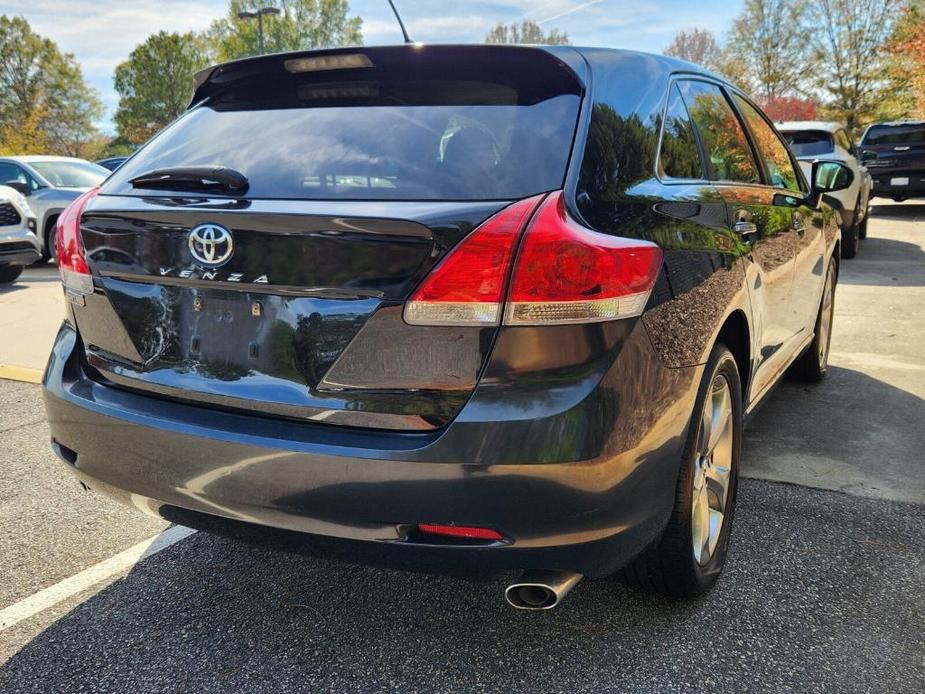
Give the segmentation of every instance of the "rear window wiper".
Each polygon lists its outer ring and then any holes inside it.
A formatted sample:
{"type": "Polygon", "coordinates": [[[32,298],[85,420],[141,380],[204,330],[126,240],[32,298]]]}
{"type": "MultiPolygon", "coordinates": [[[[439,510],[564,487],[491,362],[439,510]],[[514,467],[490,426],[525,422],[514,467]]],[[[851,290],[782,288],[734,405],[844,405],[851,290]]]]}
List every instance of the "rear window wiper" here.
{"type": "Polygon", "coordinates": [[[242,194],[247,191],[249,184],[247,178],[240,172],[230,168],[214,166],[189,166],[158,169],[144,173],[130,180],[133,188],[160,189],[205,192],[222,192],[234,194],[242,194]]]}

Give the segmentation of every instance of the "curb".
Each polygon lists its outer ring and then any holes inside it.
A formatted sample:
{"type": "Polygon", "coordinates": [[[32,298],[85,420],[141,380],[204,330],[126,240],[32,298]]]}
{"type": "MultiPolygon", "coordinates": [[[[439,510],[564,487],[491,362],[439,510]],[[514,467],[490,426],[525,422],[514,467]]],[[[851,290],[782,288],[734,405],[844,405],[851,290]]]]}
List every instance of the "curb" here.
{"type": "Polygon", "coordinates": [[[0,379],[5,379],[38,384],[41,383],[43,374],[42,370],[37,369],[0,364],[0,379]]]}

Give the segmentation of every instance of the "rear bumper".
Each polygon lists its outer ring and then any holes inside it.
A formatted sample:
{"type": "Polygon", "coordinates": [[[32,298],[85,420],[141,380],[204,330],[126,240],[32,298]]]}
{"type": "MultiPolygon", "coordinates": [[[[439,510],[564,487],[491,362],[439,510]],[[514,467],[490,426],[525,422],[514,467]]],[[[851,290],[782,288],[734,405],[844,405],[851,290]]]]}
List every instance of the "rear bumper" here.
{"type": "Polygon", "coordinates": [[[0,232],[0,265],[29,265],[41,259],[41,246],[36,237],[30,232],[24,228],[14,232],[0,232]]]}
{"type": "Polygon", "coordinates": [[[872,195],[880,197],[925,197],[925,171],[876,171],[872,173],[873,179],[873,186],[872,195]],[[893,185],[892,181],[897,178],[908,178],[908,185],[893,185]]]}
{"type": "MultiPolygon", "coordinates": [[[[680,457],[700,368],[664,370],[638,330],[623,351],[637,366],[632,370],[617,357],[613,371],[632,374],[611,426],[588,458],[587,421],[576,426],[576,407],[541,420],[560,444],[542,460],[530,453],[529,427],[535,423],[522,413],[507,420],[495,400],[482,407],[478,392],[453,424],[436,433],[380,432],[262,418],[187,405],[128,392],[90,380],[82,370],[78,336],[67,324],[59,332],[44,379],[46,408],[53,439],[63,450],[69,468],[91,488],[174,522],[277,547],[365,563],[436,572],[487,574],[513,569],[549,568],[570,570],[593,576],[614,572],[658,536],[671,510],[680,457]],[[423,544],[412,528],[418,522],[449,523],[495,528],[507,538],[504,542],[474,545],[423,544]],[[663,393],[673,387],[678,397],[643,411],[641,400],[650,389],[663,393]],[[640,373],[648,373],[649,382],[640,384],[640,373]],[[647,429],[639,430],[638,421],[650,422],[647,429]]],[[[610,373],[597,388],[611,388],[610,373]]]]}

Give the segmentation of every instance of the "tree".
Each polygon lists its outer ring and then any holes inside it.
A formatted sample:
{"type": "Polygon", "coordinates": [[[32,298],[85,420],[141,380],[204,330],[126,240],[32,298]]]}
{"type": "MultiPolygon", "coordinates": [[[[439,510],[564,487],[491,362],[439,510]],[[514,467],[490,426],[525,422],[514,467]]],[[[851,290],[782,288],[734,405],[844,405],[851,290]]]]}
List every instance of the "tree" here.
{"type": "Polygon", "coordinates": [[[103,107],[96,93],[84,80],[80,69],[72,55],[61,53],[54,42],[33,32],[27,21],[21,17],[10,18],[4,15],[0,19],[0,149],[12,153],[50,153],[77,154],[97,133],[95,123],[103,114],[103,107]]]}
{"type": "Polygon", "coordinates": [[[810,30],[805,21],[807,5],[799,0],[747,0],[741,13],[734,21],[726,41],[726,49],[730,61],[741,66],[745,81],[756,96],[768,101],[800,91],[807,69],[807,58],[810,34],[819,29],[810,30]]]}
{"type": "Polygon", "coordinates": [[[508,25],[499,22],[486,36],[485,43],[494,44],[531,44],[554,45],[571,45],[567,34],[556,29],[550,29],[547,34],[536,22],[525,20],[519,23],[512,23],[508,25]]]}
{"type": "MultiPolygon", "coordinates": [[[[263,17],[264,42],[266,53],[357,45],[362,45],[362,19],[356,16],[348,18],[349,6],[348,0],[280,0],[276,5],[282,13],[263,17]]],[[[265,0],[231,0],[227,16],[214,22],[208,32],[209,39],[217,48],[217,58],[222,61],[257,55],[259,51],[258,22],[251,20],[237,18],[240,11],[252,11],[266,5],[265,0]]]]}
{"type": "Polygon", "coordinates": [[[820,92],[827,97],[825,104],[829,116],[845,123],[851,131],[857,132],[861,124],[874,118],[880,103],[890,97],[892,87],[887,70],[890,53],[886,49],[886,44],[893,31],[895,17],[900,14],[901,0],[819,0],[812,4],[812,18],[817,29],[812,33],[812,44],[820,92]]]}
{"type": "Polygon", "coordinates": [[[713,33],[707,30],[696,28],[679,31],[668,46],[662,51],[666,55],[676,57],[715,71],[719,66],[721,55],[720,48],[713,33]]]}
{"type": "Polygon", "coordinates": [[[796,97],[778,97],[770,101],[757,100],[767,116],[775,121],[809,121],[817,119],[818,104],[815,100],[796,97]]]}
{"type": "Polygon", "coordinates": [[[895,24],[887,46],[889,54],[888,65],[891,84],[889,90],[890,94],[881,102],[877,115],[883,118],[896,118],[910,116],[925,118],[925,0],[913,0],[903,10],[895,24]]]}
{"type": "Polygon", "coordinates": [[[181,34],[162,31],[151,36],[131,52],[128,59],[117,66],[114,77],[114,86],[120,97],[118,107],[114,118],[119,138],[138,146],[186,111],[193,93],[193,74],[212,63],[203,38],[191,33],[181,34]]]}

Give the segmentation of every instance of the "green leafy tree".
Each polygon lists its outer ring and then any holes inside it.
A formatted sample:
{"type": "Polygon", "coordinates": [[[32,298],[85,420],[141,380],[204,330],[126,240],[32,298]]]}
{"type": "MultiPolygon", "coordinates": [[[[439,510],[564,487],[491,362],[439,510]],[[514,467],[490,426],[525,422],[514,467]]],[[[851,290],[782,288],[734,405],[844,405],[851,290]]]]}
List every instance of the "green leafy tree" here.
{"type": "Polygon", "coordinates": [[[528,20],[509,24],[499,23],[486,35],[485,42],[491,44],[531,44],[554,45],[570,45],[570,40],[567,34],[556,29],[551,29],[546,33],[538,23],[528,20]]]}
{"type": "Polygon", "coordinates": [[[209,65],[212,59],[205,47],[205,39],[192,33],[181,34],[162,31],[151,36],[131,52],[127,60],[116,67],[113,85],[121,98],[114,118],[119,140],[138,146],[175,119],[185,111],[193,94],[193,76],[195,72],[209,65]]]}
{"type": "Polygon", "coordinates": [[[2,15],[0,19],[0,150],[12,153],[53,153],[78,155],[98,133],[95,123],[103,114],[104,110],[96,92],[85,82],[80,68],[72,55],[61,53],[54,42],[35,33],[24,18],[2,15]]]}
{"type": "Polygon", "coordinates": [[[800,92],[808,69],[810,35],[814,33],[805,20],[807,4],[798,0],[746,0],[743,10],[734,21],[727,38],[722,70],[728,77],[763,100],[768,101],[800,92]]]}
{"type": "MultiPolygon", "coordinates": [[[[280,11],[280,15],[267,15],[263,17],[264,46],[267,53],[356,45],[362,45],[362,18],[355,16],[349,17],[349,3],[345,0],[279,0],[275,5],[280,11]]],[[[217,58],[222,61],[257,55],[259,51],[258,21],[238,18],[238,13],[244,11],[254,11],[269,4],[264,0],[231,0],[227,16],[213,22],[208,32],[209,39],[217,48],[217,58]]]]}
{"type": "Polygon", "coordinates": [[[826,114],[831,118],[844,122],[855,134],[862,124],[876,118],[882,104],[889,101],[902,86],[890,79],[888,68],[890,53],[886,48],[902,6],[901,0],[819,0],[812,4],[811,17],[816,28],[812,35],[812,46],[819,91],[822,96],[826,114]]]}

